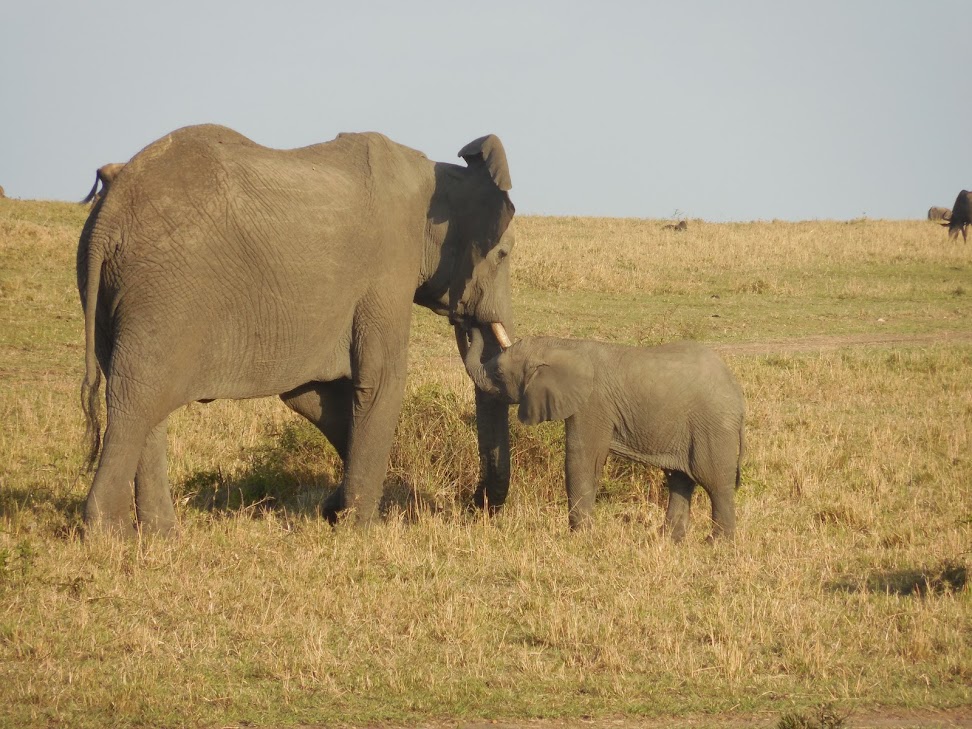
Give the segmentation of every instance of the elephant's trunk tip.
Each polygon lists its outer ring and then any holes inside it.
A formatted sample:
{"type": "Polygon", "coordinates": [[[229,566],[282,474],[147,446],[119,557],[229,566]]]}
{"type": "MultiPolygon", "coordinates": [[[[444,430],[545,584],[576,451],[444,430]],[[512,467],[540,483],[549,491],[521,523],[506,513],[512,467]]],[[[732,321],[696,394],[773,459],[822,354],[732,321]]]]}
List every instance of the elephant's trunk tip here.
{"type": "Polygon", "coordinates": [[[491,330],[500,346],[505,352],[508,348],[513,345],[502,323],[498,322],[491,323],[491,330]]]}

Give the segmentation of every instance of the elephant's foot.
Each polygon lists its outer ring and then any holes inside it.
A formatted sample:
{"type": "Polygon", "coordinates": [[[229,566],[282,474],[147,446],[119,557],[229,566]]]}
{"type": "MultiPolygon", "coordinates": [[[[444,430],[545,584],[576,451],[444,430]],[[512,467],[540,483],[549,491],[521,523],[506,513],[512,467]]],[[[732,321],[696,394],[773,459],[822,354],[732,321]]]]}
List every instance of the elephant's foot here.
{"type": "Polygon", "coordinates": [[[343,487],[339,487],[327,497],[319,509],[320,516],[333,526],[336,525],[340,516],[345,510],[345,499],[343,487]]]}
{"type": "Polygon", "coordinates": [[[731,543],[734,541],[734,528],[728,529],[716,522],[714,522],[712,531],[706,540],[708,544],[712,545],[718,542],[731,543]]]}
{"type": "Polygon", "coordinates": [[[138,535],[134,522],[131,517],[127,515],[123,517],[109,515],[86,508],[84,519],[85,537],[103,536],[112,538],[133,539],[138,535]]]}
{"type": "Polygon", "coordinates": [[[662,528],[662,534],[666,535],[675,543],[683,542],[688,530],[688,518],[682,520],[670,523],[667,519],[662,528]]]}
{"type": "Polygon", "coordinates": [[[504,499],[490,498],[489,491],[484,485],[480,485],[474,493],[472,500],[472,506],[476,509],[484,511],[490,516],[496,516],[502,509],[504,499]]]}
{"type": "Polygon", "coordinates": [[[163,488],[153,491],[141,488],[137,479],[136,484],[136,519],[137,527],[141,535],[146,536],[151,535],[155,536],[174,537],[178,535],[178,523],[167,485],[163,484],[163,488]],[[157,498],[147,498],[152,494],[157,498]]]}
{"type": "Polygon", "coordinates": [[[171,519],[158,518],[148,519],[139,519],[136,527],[141,537],[154,537],[156,536],[171,539],[177,539],[180,535],[179,526],[173,515],[171,519]]]}
{"type": "Polygon", "coordinates": [[[588,511],[574,510],[569,511],[569,527],[572,532],[582,532],[592,530],[594,521],[592,514],[588,511]]]}

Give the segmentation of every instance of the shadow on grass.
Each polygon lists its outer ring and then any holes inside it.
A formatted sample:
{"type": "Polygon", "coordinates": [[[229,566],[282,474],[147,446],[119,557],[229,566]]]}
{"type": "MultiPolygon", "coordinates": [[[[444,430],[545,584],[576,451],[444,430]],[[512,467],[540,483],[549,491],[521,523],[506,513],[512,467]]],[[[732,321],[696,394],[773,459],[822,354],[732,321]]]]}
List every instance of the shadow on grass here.
{"type": "Polygon", "coordinates": [[[7,487],[0,489],[0,522],[18,526],[30,531],[38,530],[49,533],[56,537],[68,539],[75,538],[80,534],[84,504],[84,496],[69,490],[60,491],[52,488],[41,487],[35,488],[7,487]]]}
{"type": "MultiPolygon", "coordinates": [[[[342,462],[333,447],[310,425],[298,421],[284,427],[283,431],[270,443],[254,451],[244,469],[231,474],[225,473],[221,467],[197,472],[175,487],[174,497],[188,509],[218,517],[237,516],[260,518],[272,513],[321,519],[325,502],[340,485],[343,469],[342,462]]],[[[409,520],[417,518],[419,511],[428,511],[427,502],[411,488],[397,479],[387,478],[380,509],[383,514],[399,513],[409,520]]]]}
{"type": "Polygon", "coordinates": [[[934,567],[873,572],[861,578],[846,577],[828,584],[828,588],[835,592],[860,592],[883,593],[892,595],[926,597],[931,595],[961,592],[969,583],[969,571],[967,565],[958,561],[948,560],[934,567]]]}

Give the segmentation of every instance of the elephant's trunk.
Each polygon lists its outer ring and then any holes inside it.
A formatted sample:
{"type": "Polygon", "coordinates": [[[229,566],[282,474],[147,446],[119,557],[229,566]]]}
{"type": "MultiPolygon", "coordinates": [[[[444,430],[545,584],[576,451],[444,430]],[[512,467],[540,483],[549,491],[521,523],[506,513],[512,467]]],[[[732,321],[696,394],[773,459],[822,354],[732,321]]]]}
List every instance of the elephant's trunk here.
{"type": "MultiPolygon", "coordinates": [[[[494,397],[499,397],[502,393],[490,377],[482,361],[485,341],[482,331],[476,326],[467,331],[457,330],[457,339],[466,370],[478,389],[487,394],[494,397]]],[[[491,326],[494,332],[498,329],[497,339],[501,347],[505,348],[509,346],[509,340],[502,324],[495,324],[491,326]],[[508,343],[503,345],[504,340],[508,343]]]]}
{"type": "Polygon", "coordinates": [[[475,384],[476,419],[479,447],[481,478],[473,498],[473,504],[492,513],[497,512],[505,502],[508,493],[510,477],[510,452],[508,410],[507,400],[502,396],[483,363],[483,359],[489,360],[501,351],[498,341],[494,341],[492,336],[488,337],[477,327],[468,332],[457,325],[455,330],[458,347],[468,373],[475,384]]]}

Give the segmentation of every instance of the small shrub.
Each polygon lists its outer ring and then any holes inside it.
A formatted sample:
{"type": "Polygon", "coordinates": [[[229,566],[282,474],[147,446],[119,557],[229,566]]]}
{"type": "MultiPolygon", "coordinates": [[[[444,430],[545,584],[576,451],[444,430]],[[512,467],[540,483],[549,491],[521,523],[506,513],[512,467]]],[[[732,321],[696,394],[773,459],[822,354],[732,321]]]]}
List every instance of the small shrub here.
{"type": "Polygon", "coordinates": [[[777,725],[777,729],[843,729],[846,725],[847,714],[842,713],[829,705],[825,705],[806,712],[796,712],[784,714],[780,719],[777,725]]]}

